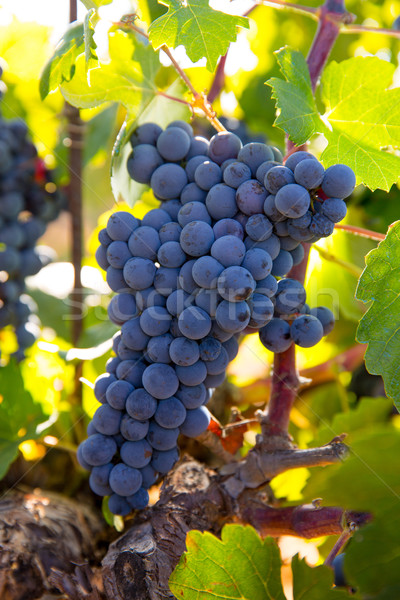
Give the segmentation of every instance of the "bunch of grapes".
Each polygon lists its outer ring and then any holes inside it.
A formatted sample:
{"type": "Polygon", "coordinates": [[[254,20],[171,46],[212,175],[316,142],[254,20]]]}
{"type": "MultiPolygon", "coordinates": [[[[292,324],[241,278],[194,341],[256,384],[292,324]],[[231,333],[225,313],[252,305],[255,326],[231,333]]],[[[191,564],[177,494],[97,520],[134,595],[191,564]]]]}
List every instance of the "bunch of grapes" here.
{"type": "Polygon", "coordinates": [[[25,278],[39,272],[43,265],[48,263],[51,257],[46,247],[35,247],[37,240],[44,234],[48,222],[56,218],[62,207],[63,199],[51,179],[51,174],[44,166],[42,161],[38,158],[36,148],[29,139],[27,125],[21,120],[6,120],[0,116],[0,330],[9,325],[14,326],[19,348],[15,356],[19,360],[23,358],[25,349],[32,345],[40,333],[38,319],[34,313],[36,309],[35,302],[25,293],[25,278]]]}
{"type": "Polygon", "coordinates": [[[107,372],[96,380],[94,394],[101,404],[88,428],[89,437],[80,446],[78,456],[80,464],[91,471],[89,482],[93,492],[109,498],[110,512],[123,515],[147,505],[149,487],[161,476],[170,470],[179,457],[177,444],[179,433],[194,437],[206,430],[211,419],[206,404],[213,389],[223,382],[228,364],[237,355],[239,334],[259,330],[262,343],[273,352],[284,352],[293,342],[305,348],[316,344],[334,325],[333,313],[324,307],[308,309],[305,289],[299,282],[285,276],[303,257],[302,241],[314,241],[332,233],[335,223],[344,217],[347,208],[343,200],[355,186],[354,173],[347,167],[339,164],[326,170],[310,153],[298,152],[289,157],[284,167],[278,150],[257,142],[244,145],[234,133],[218,133],[210,140],[195,136],[187,122],[172,122],[164,131],[152,122],[140,126],[131,137],[133,149],[127,165],[130,176],[137,182],[149,185],[162,206],[148,212],[141,221],[129,212],[115,212],[99,235],[98,264],[105,270],[108,284],[116,294],[108,305],[109,318],[122,328],[114,338],[115,357],[107,362],[107,372]]]}

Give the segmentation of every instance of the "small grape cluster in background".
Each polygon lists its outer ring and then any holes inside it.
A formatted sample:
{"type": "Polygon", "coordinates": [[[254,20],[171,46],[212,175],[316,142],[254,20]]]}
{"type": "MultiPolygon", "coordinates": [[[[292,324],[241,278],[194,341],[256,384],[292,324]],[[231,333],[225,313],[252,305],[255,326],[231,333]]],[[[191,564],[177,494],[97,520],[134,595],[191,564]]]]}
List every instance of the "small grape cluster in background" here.
{"type": "Polygon", "coordinates": [[[344,199],[351,193],[355,184],[354,173],[345,165],[336,165],[326,170],[309,152],[297,152],[288,158],[284,167],[279,151],[256,141],[243,146],[238,136],[229,132],[218,133],[210,140],[193,135],[191,126],[178,120],[163,130],[151,122],[138,127],[131,139],[133,149],[127,165],[130,176],[136,181],[150,186],[161,207],[148,212],[141,221],[129,212],[115,212],[99,235],[100,244],[96,256],[111,289],[117,293],[108,305],[109,318],[122,329],[114,338],[115,357],[107,363],[107,372],[96,380],[94,394],[101,404],[88,428],[89,437],[80,446],[78,455],[81,465],[91,471],[89,482],[93,492],[109,498],[110,512],[123,515],[147,505],[149,487],[172,468],[179,456],[177,444],[179,434],[195,437],[207,429],[210,419],[206,404],[213,389],[223,382],[228,364],[237,355],[239,334],[259,331],[262,343],[273,352],[283,352],[293,343],[309,348],[333,329],[334,319],[330,310],[320,307],[310,310],[306,303],[306,292],[300,282],[284,276],[304,257],[302,241],[315,241],[334,232],[334,224],[346,215],[344,199]]]}
{"type": "Polygon", "coordinates": [[[36,309],[35,302],[25,293],[25,277],[39,273],[41,267],[51,261],[52,253],[45,246],[35,247],[37,240],[44,234],[47,224],[56,218],[63,207],[63,198],[52,181],[51,175],[37,155],[37,150],[28,137],[28,128],[22,120],[6,120],[0,114],[0,330],[9,325],[14,327],[19,348],[15,355],[18,361],[24,358],[24,351],[35,342],[40,333],[38,317],[34,314],[36,309]]]}

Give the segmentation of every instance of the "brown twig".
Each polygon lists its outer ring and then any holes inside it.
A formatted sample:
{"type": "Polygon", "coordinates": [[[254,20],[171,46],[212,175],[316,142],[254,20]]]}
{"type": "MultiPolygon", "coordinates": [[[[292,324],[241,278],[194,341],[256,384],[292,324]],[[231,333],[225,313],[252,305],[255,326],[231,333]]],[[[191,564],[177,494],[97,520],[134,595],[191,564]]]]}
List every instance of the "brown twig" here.
{"type": "MultiPolygon", "coordinates": [[[[218,119],[212,106],[205,93],[199,93],[195,88],[186,74],[174,57],[170,49],[164,44],[159,49],[163,51],[169,58],[174,68],[193,96],[193,100],[191,104],[192,108],[197,108],[201,110],[213,126],[218,132],[226,131],[226,129],[218,119]]],[[[122,21],[114,23],[115,26],[132,31],[142,36],[149,41],[149,35],[134,24],[133,15],[126,15],[122,21]]]]}

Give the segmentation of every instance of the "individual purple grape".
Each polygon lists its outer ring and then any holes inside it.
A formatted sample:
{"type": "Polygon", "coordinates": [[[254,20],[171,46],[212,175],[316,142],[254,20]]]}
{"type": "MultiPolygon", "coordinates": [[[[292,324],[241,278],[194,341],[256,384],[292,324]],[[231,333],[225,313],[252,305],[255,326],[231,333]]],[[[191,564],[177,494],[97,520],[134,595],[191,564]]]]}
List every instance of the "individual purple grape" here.
{"type": "MultiPolygon", "coordinates": [[[[154,306],[166,306],[166,298],[155,289],[152,285],[151,287],[141,290],[136,291],[135,295],[136,305],[139,312],[141,312],[147,308],[154,306]]],[[[159,273],[160,269],[156,272],[156,278],[159,273]]]]}
{"type": "Polygon", "coordinates": [[[298,312],[304,306],[306,298],[306,292],[303,285],[297,280],[289,278],[279,280],[278,287],[275,297],[275,309],[278,315],[289,315],[298,312]]]}
{"type": "Polygon", "coordinates": [[[191,143],[193,140],[193,129],[191,125],[185,121],[181,120],[174,120],[167,125],[167,129],[174,127],[174,128],[177,127],[183,129],[191,139],[191,143]]]}
{"type": "Polygon", "coordinates": [[[251,239],[255,241],[263,241],[267,239],[271,236],[273,230],[273,226],[266,216],[262,214],[256,214],[249,217],[245,227],[246,232],[251,239]]]}
{"type": "Polygon", "coordinates": [[[184,310],[180,315],[178,321],[179,328],[183,335],[193,340],[201,339],[207,336],[211,328],[211,320],[209,315],[203,310],[195,306],[191,306],[184,309],[184,310]]]}
{"type": "Polygon", "coordinates": [[[195,182],[189,182],[183,189],[180,196],[181,204],[183,205],[189,202],[198,202],[205,203],[207,192],[199,187],[195,182]]]}
{"type": "Polygon", "coordinates": [[[213,229],[215,240],[226,235],[234,235],[243,241],[244,233],[243,228],[241,224],[237,220],[228,218],[218,220],[214,225],[213,229]]]}
{"type": "Polygon", "coordinates": [[[121,327],[121,332],[122,340],[125,345],[132,350],[140,351],[145,349],[147,345],[149,340],[149,336],[143,332],[140,323],[140,317],[135,317],[124,323],[121,327]]]}
{"type": "Polygon", "coordinates": [[[159,306],[153,306],[145,309],[140,317],[140,325],[143,332],[149,336],[159,336],[165,334],[169,331],[171,319],[171,315],[166,308],[159,306]]]}
{"type": "Polygon", "coordinates": [[[279,189],[279,190],[275,196],[275,204],[277,209],[284,215],[288,217],[295,218],[301,217],[309,210],[310,204],[310,196],[307,190],[303,187],[294,183],[286,185],[279,189]]]}
{"type": "Polygon", "coordinates": [[[157,168],[153,173],[150,182],[151,187],[155,195],[162,200],[174,199],[178,197],[185,186],[188,182],[188,178],[184,169],[178,165],[173,163],[167,163],[157,168]]]}
{"type": "Polygon", "coordinates": [[[128,241],[128,245],[130,253],[134,257],[146,258],[152,261],[157,257],[157,252],[161,244],[161,242],[157,230],[152,227],[146,226],[140,226],[133,232],[128,241]]]}
{"type": "Polygon", "coordinates": [[[122,269],[116,269],[110,266],[107,268],[106,279],[107,283],[112,291],[117,292],[121,292],[126,291],[129,287],[124,277],[122,269]]]}
{"type": "Polygon", "coordinates": [[[331,222],[337,223],[344,219],[347,213],[347,207],[345,203],[342,199],[336,198],[329,198],[323,202],[321,211],[323,215],[327,217],[331,222]]]}
{"type": "Polygon", "coordinates": [[[170,217],[169,213],[161,208],[156,208],[149,211],[145,215],[142,220],[142,226],[147,226],[152,228],[159,232],[162,226],[170,222],[170,217]]]}
{"type": "Polygon", "coordinates": [[[181,207],[181,203],[180,201],[175,199],[171,199],[163,202],[163,210],[164,210],[170,215],[171,219],[177,220],[177,215],[181,207]]]}
{"type": "Polygon", "coordinates": [[[210,361],[207,361],[206,364],[207,374],[217,375],[225,371],[229,363],[229,357],[226,348],[222,347],[218,357],[210,361]]]}
{"type": "Polygon", "coordinates": [[[186,409],[194,409],[204,404],[207,398],[207,391],[204,385],[205,384],[201,384],[193,386],[188,386],[181,384],[177,392],[176,391],[176,396],[182,403],[186,409]]]}
{"type": "MultiPolygon", "coordinates": [[[[0,269],[8,272],[9,273],[14,270],[13,264],[15,265],[15,270],[18,266],[18,262],[20,258],[16,250],[10,248],[6,248],[6,250],[0,254],[0,269]],[[15,259],[11,258],[15,263],[11,264],[10,265],[10,251],[15,252],[15,254],[18,258],[15,259]]],[[[108,261],[107,254],[107,250],[105,246],[100,245],[96,250],[95,255],[96,261],[100,268],[106,271],[110,265],[108,261]]]]}
{"type": "Polygon", "coordinates": [[[238,209],[236,201],[236,194],[234,189],[223,183],[218,183],[211,188],[208,193],[206,199],[206,205],[208,212],[212,218],[218,221],[225,218],[230,218],[236,215],[238,209]]]}
{"type": "Polygon", "coordinates": [[[268,239],[261,242],[256,242],[249,237],[246,237],[244,241],[246,249],[247,250],[255,248],[259,248],[265,251],[270,255],[273,261],[278,255],[281,247],[280,243],[280,239],[276,235],[272,234],[268,239]]]}
{"type": "Polygon", "coordinates": [[[117,494],[112,494],[108,500],[108,507],[111,513],[115,515],[126,516],[131,512],[131,507],[124,497],[117,494]]]}
{"type": "Polygon", "coordinates": [[[206,191],[210,190],[214,186],[222,181],[222,171],[219,165],[212,161],[208,160],[201,163],[196,169],[194,175],[194,179],[197,185],[202,189],[206,191]]]}
{"type": "Polygon", "coordinates": [[[110,462],[117,450],[117,446],[116,443],[112,437],[103,435],[99,433],[97,433],[87,438],[81,445],[82,448],[81,453],[83,460],[88,464],[92,466],[97,466],[104,465],[110,462]]]}
{"type": "Polygon", "coordinates": [[[214,389],[220,386],[225,381],[226,377],[226,373],[224,372],[217,375],[207,375],[206,379],[204,381],[204,385],[209,389],[214,389]]]}
{"type": "Polygon", "coordinates": [[[154,286],[157,292],[163,296],[168,297],[173,291],[177,289],[178,283],[178,277],[180,272],[179,268],[158,267],[154,280],[154,286]]]}
{"type": "Polygon", "coordinates": [[[254,279],[249,271],[245,268],[238,266],[233,266],[223,270],[218,279],[218,291],[222,298],[231,302],[239,302],[248,298],[253,292],[256,286],[254,279]]]}
{"type": "Polygon", "coordinates": [[[196,386],[201,384],[205,379],[207,375],[207,371],[205,363],[200,360],[192,365],[188,366],[176,366],[175,370],[181,384],[188,386],[196,386]]]}
{"type": "Polygon", "coordinates": [[[271,258],[268,252],[260,248],[254,248],[247,251],[243,259],[242,266],[243,268],[248,270],[252,276],[256,281],[263,279],[270,274],[272,267],[273,263],[271,258]]]}
{"type": "Polygon", "coordinates": [[[151,464],[153,468],[159,472],[160,474],[164,474],[168,473],[179,459],[179,451],[175,446],[169,450],[163,451],[158,450],[154,450],[151,464]]]}
{"type": "Polygon", "coordinates": [[[235,336],[234,336],[222,344],[228,355],[229,361],[229,362],[233,361],[236,357],[238,353],[239,349],[239,345],[237,340],[235,336]]]}
{"type": "MultiPolygon", "coordinates": [[[[83,459],[83,443],[78,446],[76,457],[79,464],[83,469],[90,471],[93,467],[83,459]]],[[[87,429],[87,434],[89,437],[94,434],[97,433],[94,427],[91,422],[90,422],[87,429]]]]}
{"type": "Polygon", "coordinates": [[[208,427],[210,423],[211,417],[210,413],[206,407],[202,406],[192,410],[188,410],[185,421],[180,428],[181,433],[182,433],[188,437],[196,437],[205,431],[208,427]]]}
{"type": "Polygon", "coordinates": [[[269,350],[275,353],[281,353],[287,350],[292,345],[292,341],[289,324],[284,319],[274,318],[272,320],[259,330],[259,335],[261,343],[269,350]]]}
{"type": "Polygon", "coordinates": [[[149,144],[141,144],[136,146],[135,146],[127,161],[127,170],[130,177],[138,183],[149,184],[152,175],[155,170],[165,162],[162,157],[154,146],[149,144]]]}
{"type": "Polygon", "coordinates": [[[179,289],[173,292],[168,296],[167,301],[167,308],[170,314],[174,316],[179,316],[184,309],[189,306],[193,304],[194,297],[190,295],[183,290],[179,289]]]}
{"type": "Polygon", "coordinates": [[[185,157],[189,150],[191,142],[191,139],[187,132],[180,127],[176,127],[170,126],[160,134],[157,140],[157,149],[163,159],[173,162],[180,161],[185,157]]]}
{"type": "Polygon", "coordinates": [[[130,496],[126,497],[126,500],[130,506],[134,510],[143,510],[148,505],[149,501],[149,495],[148,490],[141,486],[137,492],[130,496]]]}
{"type": "Polygon", "coordinates": [[[116,374],[119,379],[123,379],[127,381],[135,387],[141,387],[142,377],[144,370],[146,367],[143,357],[140,359],[130,359],[124,360],[120,362],[117,368],[116,374]]]}
{"type": "Polygon", "coordinates": [[[164,335],[156,336],[151,338],[148,343],[146,352],[147,360],[154,362],[165,363],[170,363],[169,348],[173,340],[173,336],[169,333],[162,334],[164,335]]]}
{"type": "Polygon", "coordinates": [[[265,200],[267,196],[265,188],[255,179],[250,179],[239,186],[236,192],[236,202],[238,207],[244,214],[249,216],[262,213],[265,200]]]}
{"type": "Polygon", "coordinates": [[[178,214],[178,221],[182,228],[189,223],[195,221],[203,221],[210,225],[211,225],[211,218],[206,207],[203,203],[199,202],[190,202],[183,205],[178,214]]]}
{"type": "Polygon", "coordinates": [[[271,298],[274,297],[278,288],[278,283],[275,277],[271,274],[266,277],[256,282],[256,292],[263,294],[271,298]]]}
{"type": "Polygon", "coordinates": [[[254,177],[256,174],[257,170],[261,164],[267,161],[274,161],[274,155],[270,147],[262,143],[256,142],[251,142],[242,147],[238,155],[238,159],[244,163],[249,166],[254,177]]]}
{"type": "Polygon", "coordinates": [[[227,235],[217,239],[211,246],[211,255],[225,267],[241,265],[246,252],[244,243],[237,237],[233,235],[227,235]]]}
{"type": "Polygon", "coordinates": [[[296,182],[309,190],[313,190],[319,188],[324,178],[325,170],[321,163],[316,160],[312,159],[305,159],[300,162],[295,168],[294,175],[296,182]]]}
{"type": "Polygon", "coordinates": [[[143,388],[139,388],[131,392],[126,401],[126,410],[129,416],[138,421],[146,421],[154,415],[157,408],[157,400],[143,388]]]}
{"type": "Polygon", "coordinates": [[[97,410],[93,417],[93,423],[97,431],[102,434],[111,436],[117,434],[119,430],[122,414],[120,410],[116,410],[107,404],[102,404],[97,410]]]}
{"type": "Polygon", "coordinates": [[[155,146],[159,136],[163,131],[161,127],[157,124],[150,122],[141,125],[131,134],[130,140],[132,147],[134,147],[140,144],[150,144],[155,146]]]}
{"type": "Polygon", "coordinates": [[[283,165],[279,165],[268,170],[265,176],[264,183],[267,190],[272,194],[276,194],[282,187],[295,182],[294,176],[292,171],[283,165]]]}
{"type": "Polygon", "coordinates": [[[98,240],[100,244],[104,246],[108,246],[112,241],[112,239],[108,234],[106,228],[104,228],[100,230],[98,234],[98,240]]]}
{"type": "Polygon", "coordinates": [[[180,243],[184,252],[190,256],[199,257],[207,254],[214,242],[214,234],[212,228],[208,224],[203,221],[192,221],[183,228],[180,238],[180,243]]]}
{"type": "Polygon", "coordinates": [[[296,167],[300,162],[304,160],[311,159],[317,161],[316,157],[310,153],[305,151],[296,151],[289,156],[285,163],[285,166],[294,172],[296,167]]]}
{"type": "MultiPolygon", "coordinates": [[[[155,422],[151,421],[148,434],[147,436],[147,440],[154,449],[160,451],[164,451],[173,449],[176,445],[179,434],[179,428],[174,428],[166,429],[162,427],[155,422]]],[[[155,467],[153,460],[152,462],[153,467],[155,467]]]]}
{"type": "Polygon", "coordinates": [[[134,295],[127,293],[120,293],[112,298],[108,307],[108,313],[110,318],[114,323],[118,325],[122,325],[126,321],[138,315],[138,311],[134,295]]]}
{"type": "Polygon", "coordinates": [[[243,183],[251,178],[251,171],[250,167],[242,162],[238,161],[230,163],[224,170],[223,177],[224,182],[231,187],[236,189],[243,183]]]}
{"type": "Polygon", "coordinates": [[[292,257],[294,267],[295,266],[301,263],[304,257],[304,248],[300,243],[297,247],[290,252],[290,253],[292,257]]]}
{"type": "Polygon", "coordinates": [[[89,485],[93,492],[98,495],[102,496],[106,496],[112,494],[112,491],[109,485],[109,479],[110,473],[113,467],[112,462],[107,464],[93,467],[89,479],[89,485]]]}
{"type": "Polygon", "coordinates": [[[206,156],[208,152],[209,142],[207,139],[199,136],[195,136],[191,141],[190,149],[186,157],[187,160],[195,156],[200,155],[204,155],[206,156]]]}
{"type": "Polygon", "coordinates": [[[195,172],[198,166],[199,166],[205,162],[209,161],[208,160],[207,156],[201,155],[199,156],[195,156],[190,159],[187,163],[185,169],[187,176],[189,182],[195,182],[195,172]]]}
{"type": "Polygon", "coordinates": [[[291,336],[295,344],[302,347],[307,348],[314,346],[323,338],[323,327],[318,318],[310,315],[301,315],[292,322],[290,329],[291,336]]]}
{"type": "Polygon", "coordinates": [[[258,329],[264,326],[273,318],[274,312],[274,305],[270,299],[266,296],[262,294],[258,293],[254,293],[248,301],[251,313],[249,324],[249,327],[257,328],[258,329]]]}
{"type": "Polygon", "coordinates": [[[109,386],[116,381],[116,377],[112,374],[104,373],[98,377],[95,381],[94,388],[94,393],[95,397],[100,403],[104,404],[106,401],[106,393],[109,386]]]}
{"type": "Polygon", "coordinates": [[[119,463],[113,467],[110,473],[109,481],[111,489],[117,494],[124,497],[132,495],[141,487],[142,481],[142,477],[140,471],[128,466],[123,463],[119,463]]]}
{"type": "Polygon", "coordinates": [[[106,231],[109,236],[112,240],[119,241],[127,241],[132,233],[139,225],[139,220],[129,213],[124,211],[117,211],[110,216],[107,224],[106,231]]]}
{"type": "Polygon", "coordinates": [[[215,319],[218,325],[224,330],[231,333],[236,333],[243,330],[247,325],[250,319],[250,310],[248,304],[244,301],[237,302],[233,303],[226,300],[223,300],[217,307],[215,319]]]}
{"type": "Polygon", "coordinates": [[[123,271],[123,276],[127,284],[133,289],[138,290],[142,290],[152,286],[156,272],[156,267],[152,261],[146,258],[130,258],[125,264],[123,271]]]}
{"type": "Polygon", "coordinates": [[[136,469],[142,468],[149,464],[151,460],[153,451],[151,445],[144,439],[141,440],[124,442],[121,447],[120,452],[121,458],[125,464],[136,469]]]}
{"type": "Polygon", "coordinates": [[[174,429],[182,424],[186,417],[186,410],[182,402],[176,397],[172,397],[160,401],[154,417],[155,420],[158,425],[166,429],[174,429]]]}
{"type": "Polygon", "coordinates": [[[264,184],[264,180],[267,173],[270,169],[276,166],[280,166],[281,163],[277,161],[273,160],[269,160],[259,164],[261,165],[257,168],[256,175],[256,179],[262,184],[264,184]]]}
{"type": "Polygon", "coordinates": [[[143,375],[143,385],[147,392],[158,399],[165,399],[174,395],[178,388],[179,384],[177,375],[172,367],[166,364],[160,363],[154,363],[146,368],[143,375]]]}
{"type": "Polygon", "coordinates": [[[169,350],[171,359],[175,364],[183,366],[189,366],[193,364],[198,360],[200,356],[199,347],[196,341],[189,339],[185,337],[179,337],[174,339],[170,346],[170,350],[169,350]]]}
{"type": "Polygon", "coordinates": [[[324,178],[321,185],[322,189],[327,196],[330,197],[343,199],[349,196],[354,190],[356,183],[355,175],[352,169],[346,165],[342,164],[336,164],[331,166],[326,170],[324,178]]]}
{"type": "Polygon", "coordinates": [[[200,288],[196,295],[194,299],[196,306],[203,310],[212,317],[215,317],[216,309],[221,298],[216,289],[208,290],[210,289],[200,288]]]}
{"type": "Polygon", "coordinates": [[[242,147],[242,143],[239,137],[230,132],[219,132],[211,138],[208,150],[208,156],[215,162],[220,165],[226,160],[230,158],[236,158],[239,152],[242,147]]]}
{"type": "Polygon", "coordinates": [[[213,257],[209,256],[202,256],[194,262],[192,269],[192,275],[195,282],[200,287],[208,289],[213,289],[217,287],[217,281],[219,276],[224,269],[223,265],[213,257]]]}
{"type": "Polygon", "coordinates": [[[123,381],[117,380],[108,387],[106,393],[106,399],[108,404],[114,409],[120,411],[125,409],[126,401],[128,397],[134,390],[134,386],[127,381],[123,381]]]}
{"type": "Polygon", "coordinates": [[[125,440],[132,441],[138,441],[146,437],[149,427],[149,421],[140,421],[131,417],[127,413],[122,417],[120,429],[121,433],[125,440]]]}
{"type": "Polygon", "coordinates": [[[159,249],[157,255],[157,259],[160,265],[170,268],[176,268],[182,266],[186,259],[185,253],[182,249],[179,241],[169,241],[162,244],[159,249]]]}
{"type": "Polygon", "coordinates": [[[321,322],[323,329],[323,335],[325,336],[329,334],[333,330],[335,323],[335,318],[333,312],[329,309],[325,307],[320,306],[310,310],[310,315],[317,318],[321,322]]]}
{"type": "Polygon", "coordinates": [[[178,280],[180,286],[186,293],[191,294],[197,290],[197,285],[193,278],[192,273],[192,269],[196,261],[194,259],[189,261],[188,261],[180,268],[178,280]]]}
{"type": "Polygon", "coordinates": [[[293,265],[293,260],[291,255],[288,251],[284,250],[280,250],[279,254],[273,261],[271,273],[272,275],[282,277],[286,275],[289,272],[293,265]]]}
{"type": "Polygon", "coordinates": [[[277,223],[286,219],[286,218],[277,208],[275,202],[275,195],[268,195],[264,202],[263,209],[264,213],[265,213],[272,223],[277,223]]]}
{"type": "MultiPolygon", "coordinates": [[[[158,474],[152,465],[152,461],[150,464],[140,469],[142,477],[142,485],[145,489],[149,489],[156,482],[158,478],[158,474]]],[[[154,460],[154,456],[157,451],[153,451],[152,460],[154,460]]]]}
{"type": "Polygon", "coordinates": [[[310,233],[319,238],[324,237],[329,237],[333,233],[334,229],[334,224],[329,218],[322,214],[315,214],[312,218],[311,225],[310,223],[309,229],[310,233]]]}

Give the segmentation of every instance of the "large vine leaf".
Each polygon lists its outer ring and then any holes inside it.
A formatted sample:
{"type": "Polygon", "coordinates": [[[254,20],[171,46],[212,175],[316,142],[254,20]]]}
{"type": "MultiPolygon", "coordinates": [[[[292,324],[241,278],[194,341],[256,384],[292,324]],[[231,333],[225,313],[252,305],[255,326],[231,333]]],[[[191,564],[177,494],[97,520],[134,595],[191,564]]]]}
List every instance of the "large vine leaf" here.
{"type": "Polygon", "coordinates": [[[285,600],[280,575],[281,562],[278,547],[272,538],[261,539],[251,526],[227,525],[222,529],[221,540],[207,532],[192,531],[188,533],[186,542],[188,550],[181,558],[169,581],[170,588],[176,597],[185,600],[207,600],[213,598],[221,600],[235,599],[240,600],[285,600]]]}
{"type": "Polygon", "coordinates": [[[37,439],[50,424],[40,404],[35,403],[31,395],[25,388],[21,373],[15,362],[11,362],[6,366],[1,367],[0,374],[0,480],[6,473],[9,466],[17,456],[19,446],[23,441],[37,439]]]}
{"type": "Polygon", "coordinates": [[[109,34],[109,49],[110,61],[106,63],[100,63],[98,68],[90,69],[87,80],[85,65],[85,54],[80,55],[76,62],[76,72],[71,81],[62,83],[61,91],[67,101],[74,106],[81,108],[92,108],[111,101],[121,102],[127,109],[130,114],[137,114],[142,106],[148,102],[157,92],[157,87],[154,80],[160,66],[157,55],[150,46],[145,46],[131,36],[120,31],[109,34]]]}
{"type": "Polygon", "coordinates": [[[272,87],[272,96],[276,101],[276,106],[279,112],[274,124],[288,133],[291,140],[300,145],[306,142],[314,133],[323,131],[325,127],[318,112],[312,90],[309,72],[306,61],[301,53],[286,46],[275,53],[280,69],[286,80],[275,77],[269,79],[266,84],[272,87]]]}
{"type": "Polygon", "coordinates": [[[372,190],[379,188],[388,191],[400,178],[400,157],[392,151],[400,147],[400,87],[391,88],[395,66],[376,57],[356,57],[337,63],[332,61],[325,70],[321,78],[322,96],[326,111],[322,119],[318,114],[312,92],[306,63],[301,54],[287,47],[277,53],[278,62],[286,81],[280,78],[272,78],[267,82],[273,89],[273,93],[279,113],[275,124],[283,129],[297,146],[303,143],[316,133],[323,133],[329,143],[320,157],[326,167],[339,162],[346,164],[354,170],[358,183],[362,183],[372,190]]]}
{"type": "Polygon", "coordinates": [[[356,292],[356,297],[363,302],[373,302],[359,323],[357,334],[357,338],[359,342],[368,344],[365,356],[366,366],[369,372],[383,377],[387,395],[393,399],[398,410],[400,411],[400,220],[389,229],[386,239],[366,256],[366,266],[360,278],[356,292]]]}
{"type": "Polygon", "coordinates": [[[225,54],[228,49],[230,43],[236,40],[238,26],[249,28],[248,19],[240,16],[229,15],[211,8],[206,0],[188,0],[184,3],[180,0],[160,0],[160,3],[168,7],[168,11],[151,24],[149,30],[149,37],[154,49],[158,49],[164,44],[171,48],[175,48],[180,45],[184,45],[188,57],[194,62],[206,56],[208,70],[214,71],[219,57],[225,54]]]}
{"type": "Polygon", "coordinates": [[[400,88],[388,89],[392,84],[395,66],[388,62],[375,57],[355,57],[340,63],[330,62],[322,77],[322,97],[327,111],[325,116],[333,130],[324,133],[329,143],[321,158],[327,166],[339,162],[347,164],[355,171],[358,180],[373,190],[379,188],[388,191],[392,185],[398,181],[400,176],[400,156],[381,150],[388,147],[400,147],[400,88]]]}
{"type": "MultiPolygon", "coordinates": [[[[137,183],[129,176],[126,164],[132,149],[129,142],[129,138],[134,129],[140,124],[151,121],[156,123],[164,128],[169,122],[179,119],[188,120],[190,115],[189,109],[187,105],[172,100],[162,95],[158,95],[153,98],[141,112],[137,119],[133,119],[128,116],[119,134],[113,150],[111,170],[112,174],[111,181],[112,188],[114,195],[117,200],[123,199],[128,205],[133,206],[147,188],[146,185],[137,183]]],[[[173,97],[181,97],[184,93],[185,89],[181,81],[177,79],[166,91],[167,95],[173,97]]]]}
{"type": "Polygon", "coordinates": [[[39,87],[42,100],[51,92],[54,91],[63,83],[71,80],[75,72],[75,64],[77,57],[85,50],[84,37],[84,24],[78,23],[70,26],[56,47],[54,54],[45,66],[41,76],[39,87]]]}
{"type": "Polygon", "coordinates": [[[354,595],[349,593],[345,590],[331,589],[333,585],[333,572],[331,568],[323,565],[311,568],[306,564],[305,560],[300,560],[297,555],[293,557],[291,566],[293,575],[293,600],[326,600],[343,600],[353,598],[354,600],[354,595]]]}

